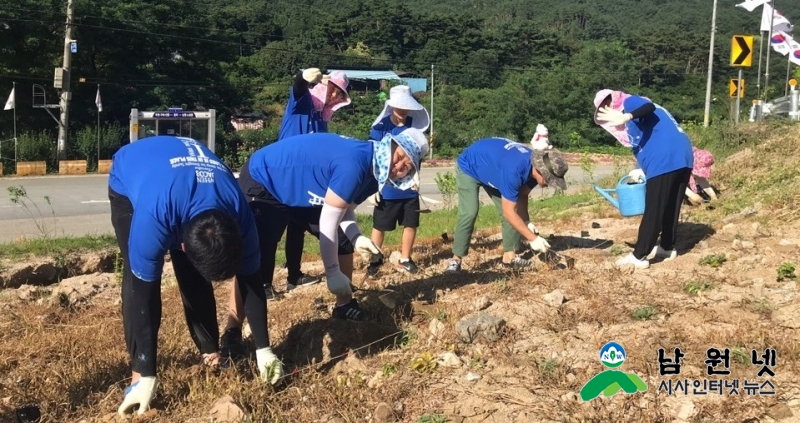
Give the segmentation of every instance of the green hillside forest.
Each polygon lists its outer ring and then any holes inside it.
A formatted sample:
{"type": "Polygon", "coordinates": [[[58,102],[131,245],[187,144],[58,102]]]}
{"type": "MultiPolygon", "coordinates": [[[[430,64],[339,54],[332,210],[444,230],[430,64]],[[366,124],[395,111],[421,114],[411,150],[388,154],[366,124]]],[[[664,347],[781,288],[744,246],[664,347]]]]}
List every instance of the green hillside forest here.
{"type": "MultiPolygon", "coordinates": [[[[127,139],[130,110],[165,110],[171,106],[190,110],[216,109],[216,151],[232,166],[237,166],[250,150],[274,141],[294,74],[304,67],[392,70],[427,80],[427,91],[416,94],[429,110],[434,99],[434,151],[438,157],[451,157],[481,136],[504,136],[528,142],[538,122],[549,127],[551,142],[563,149],[614,148],[615,141],[592,123],[592,97],[601,88],[617,88],[644,95],[665,106],[685,125],[703,124],[713,0],[562,0],[404,0],[291,0],[194,0],[74,0],[73,26],[78,51],[72,55],[68,157],[96,161],[98,113],[95,98],[99,83],[103,108],[100,114],[100,159],[107,159],[127,139]],[[230,123],[233,114],[264,114],[266,129],[235,132],[230,123]]],[[[45,109],[31,107],[33,83],[45,88],[48,103],[57,103],[59,93],[53,86],[54,68],[62,66],[67,0],[4,0],[0,5],[0,91],[3,101],[16,83],[16,126],[20,160],[56,160],[57,124],[45,109]]],[[[747,97],[742,100],[744,118],[755,96],[761,8],[751,13],[734,5],[744,0],[719,0],[713,67],[712,126],[728,125],[732,115],[727,83],[738,71],[729,65],[732,34],[756,35],[753,66],[744,70],[747,97]]],[[[353,104],[335,113],[330,131],[366,139],[370,125],[383,106],[374,86],[352,89],[353,104]]],[[[788,59],[772,51],[768,97],[783,96],[788,59]]],[[[777,0],[775,7],[790,20],[800,22],[800,1],[777,0]]],[[[0,140],[13,139],[14,113],[10,110],[0,112],[0,140]]],[[[4,141],[0,150],[8,169],[6,158],[14,157],[14,142],[4,141]]]]}

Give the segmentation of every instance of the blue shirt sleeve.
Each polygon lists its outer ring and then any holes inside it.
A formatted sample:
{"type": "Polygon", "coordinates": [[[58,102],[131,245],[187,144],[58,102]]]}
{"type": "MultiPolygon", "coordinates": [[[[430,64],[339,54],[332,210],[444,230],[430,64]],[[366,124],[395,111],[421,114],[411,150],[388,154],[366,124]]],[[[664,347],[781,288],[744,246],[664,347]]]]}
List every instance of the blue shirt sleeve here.
{"type": "Polygon", "coordinates": [[[365,169],[355,162],[341,162],[333,165],[331,177],[327,187],[349,204],[354,204],[357,196],[361,188],[365,178],[365,169]]]}
{"type": "Polygon", "coordinates": [[[310,103],[306,97],[310,96],[310,92],[306,91],[303,95],[298,98],[295,98],[293,90],[290,90],[289,109],[290,114],[310,114],[311,111],[309,107],[310,103]]]}
{"type": "Polygon", "coordinates": [[[623,102],[623,108],[624,112],[628,113],[635,110],[640,107],[651,102],[639,96],[632,95],[623,102]]]}
{"type": "Polygon", "coordinates": [[[386,132],[383,128],[383,124],[384,123],[380,122],[371,130],[369,137],[372,140],[378,141],[382,139],[386,132]]]}
{"type": "Polygon", "coordinates": [[[144,211],[134,211],[132,219],[128,243],[130,267],[133,274],[138,278],[147,282],[154,282],[159,281],[162,275],[165,255],[169,247],[171,234],[168,228],[151,214],[144,211]]]}

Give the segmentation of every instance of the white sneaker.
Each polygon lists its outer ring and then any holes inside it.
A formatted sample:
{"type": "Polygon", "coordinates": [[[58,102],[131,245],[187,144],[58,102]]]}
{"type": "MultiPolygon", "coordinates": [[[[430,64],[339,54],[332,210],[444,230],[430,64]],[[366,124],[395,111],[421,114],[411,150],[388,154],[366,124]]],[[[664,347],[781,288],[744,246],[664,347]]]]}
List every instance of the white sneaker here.
{"type": "Polygon", "coordinates": [[[461,261],[453,259],[452,258],[449,262],[448,266],[445,271],[445,273],[457,273],[461,271],[461,261]]]}
{"type": "Polygon", "coordinates": [[[646,259],[642,260],[636,259],[632,253],[616,261],[615,265],[619,268],[628,265],[633,265],[637,269],[644,269],[649,268],[649,261],[646,259]]]}
{"type": "Polygon", "coordinates": [[[665,261],[674,260],[677,256],[677,249],[667,250],[663,249],[660,245],[656,245],[651,252],[646,258],[649,260],[651,260],[657,257],[663,257],[665,261]]]}

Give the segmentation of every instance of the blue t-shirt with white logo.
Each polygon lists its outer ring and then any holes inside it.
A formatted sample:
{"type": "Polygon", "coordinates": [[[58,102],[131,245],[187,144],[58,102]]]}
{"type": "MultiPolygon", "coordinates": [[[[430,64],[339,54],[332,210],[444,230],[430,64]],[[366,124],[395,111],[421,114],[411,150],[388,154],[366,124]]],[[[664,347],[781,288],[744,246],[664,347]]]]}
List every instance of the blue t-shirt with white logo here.
{"type": "MultiPolygon", "coordinates": [[[[389,134],[396,135],[411,126],[412,119],[409,115],[406,119],[406,125],[401,127],[396,126],[391,120],[391,116],[386,116],[374,126],[370,133],[370,140],[381,140],[385,135],[389,134]]],[[[381,197],[387,200],[402,200],[415,198],[419,195],[418,191],[412,189],[402,190],[397,188],[390,183],[386,183],[381,191],[381,197]]]]}
{"type": "Polygon", "coordinates": [[[244,239],[244,255],[239,275],[251,275],[260,268],[260,248],[254,218],[233,174],[221,160],[205,146],[193,139],[170,136],[155,136],[136,141],[121,148],[114,155],[109,177],[109,188],[131,200],[134,210],[128,243],[131,270],[137,278],[149,282],[158,281],[162,274],[165,254],[170,249],[180,249],[185,225],[199,213],[213,209],[223,210],[236,218],[244,239]]]}
{"type": "MultiPolygon", "coordinates": [[[[634,156],[648,179],[684,168],[693,168],[693,153],[690,139],[671,114],[658,104],[654,104],[656,108],[654,112],[643,117],[631,120],[626,125],[627,133],[629,134],[634,156]]],[[[632,95],[624,101],[623,106],[625,112],[630,112],[650,102],[639,96],[632,95]]]]}
{"type": "Polygon", "coordinates": [[[349,204],[359,204],[378,191],[378,184],[372,172],[373,150],[374,146],[372,142],[367,142],[331,133],[314,133],[287,138],[259,149],[249,159],[249,170],[251,178],[260,184],[282,204],[293,207],[322,207],[326,193],[329,188],[349,204]]]}
{"type": "Polygon", "coordinates": [[[295,99],[294,93],[294,89],[290,89],[290,94],[279,131],[278,140],[297,135],[310,133],[323,132],[328,132],[328,124],[321,118],[321,113],[315,110],[311,98],[311,92],[306,92],[300,99],[295,99]]]}
{"type": "Polygon", "coordinates": [[[533,189],[537,184],[532,175],[532,157],[533,150],[527,145],[504,138],[492,137],[478,140],[463,151],[457,160],[457,164],[464,173],[483,184],[499,190],[503,198],[514,202],[518,200],[519,192],[523,185],[533,189]]]}

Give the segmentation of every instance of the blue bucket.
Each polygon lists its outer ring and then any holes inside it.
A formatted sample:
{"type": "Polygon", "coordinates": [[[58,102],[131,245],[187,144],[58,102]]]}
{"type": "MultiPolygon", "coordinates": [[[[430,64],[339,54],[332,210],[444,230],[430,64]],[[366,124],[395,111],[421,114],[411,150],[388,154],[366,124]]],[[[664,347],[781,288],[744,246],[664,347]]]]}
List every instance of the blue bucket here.
{"type": "Polygon", "coordinates": [[[623,183],[630,177],[626,175],[619,180],[616,189],[603,189],[594,185],[595,190],[599,193],[618,209],[623,217],[632,217],[644,214],[645,204],[646,184],[644,179],[641,183],[623,183]],[[617,197],[616,199],[610,195],[616,193],[617,197]]]}

